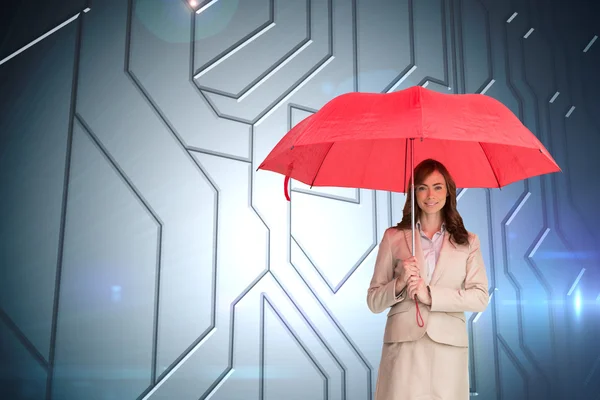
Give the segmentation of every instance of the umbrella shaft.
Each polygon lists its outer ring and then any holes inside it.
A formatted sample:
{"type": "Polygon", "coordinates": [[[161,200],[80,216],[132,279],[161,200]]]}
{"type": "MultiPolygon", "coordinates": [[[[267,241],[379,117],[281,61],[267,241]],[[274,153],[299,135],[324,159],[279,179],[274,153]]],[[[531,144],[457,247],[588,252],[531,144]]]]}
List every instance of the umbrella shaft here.
{"type": "Polygon", "coordinates": [[[411,150],[410,148],[411,170],[411,216],[412,238],[412,255],[415,256],[415,196],[414,173],[414,138],[411,138],[410,140],[411,150]]]}

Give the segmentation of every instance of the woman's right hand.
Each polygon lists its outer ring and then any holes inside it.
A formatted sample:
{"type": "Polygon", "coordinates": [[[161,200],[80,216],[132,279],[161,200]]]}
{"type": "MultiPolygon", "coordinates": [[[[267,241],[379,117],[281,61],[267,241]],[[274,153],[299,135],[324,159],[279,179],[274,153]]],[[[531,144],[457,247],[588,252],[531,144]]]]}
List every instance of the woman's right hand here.
{"type": "Polygon", "coordinates": [[[406,286],[410,277],[415,276],[420,277],[420,270],[417,261],[416,257],[412,256],[404,260],[401,260],[396,267],[396,275],[399,277],[396,281],[396,294],[403,290],[406,286]]]}

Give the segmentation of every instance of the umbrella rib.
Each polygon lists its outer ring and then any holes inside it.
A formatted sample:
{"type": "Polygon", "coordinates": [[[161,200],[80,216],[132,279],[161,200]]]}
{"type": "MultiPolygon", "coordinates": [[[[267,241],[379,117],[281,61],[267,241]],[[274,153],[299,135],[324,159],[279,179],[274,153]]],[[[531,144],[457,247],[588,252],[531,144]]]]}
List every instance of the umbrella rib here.
{"type": "Polygon", "coordinates": [[[481,142],[478,142],[482,151],[487,159],[495,179],[496,179],[496,181],[499,189],[501,186],[499,180],[493,167],[488,156],[488,155],[481,142]]]}
{"type": "Polygon", "coordinates": [[[324,162],[335,142],[332,142],[324,156],[317,170],[311,183],[310,187],[312,190],[312,188],[320,170],[324,162]]]}

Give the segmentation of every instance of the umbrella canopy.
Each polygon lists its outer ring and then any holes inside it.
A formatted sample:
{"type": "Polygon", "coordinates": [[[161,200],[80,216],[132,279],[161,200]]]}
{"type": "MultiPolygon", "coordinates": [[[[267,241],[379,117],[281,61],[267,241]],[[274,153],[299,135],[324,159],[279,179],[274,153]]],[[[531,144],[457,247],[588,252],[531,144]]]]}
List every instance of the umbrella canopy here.
{"type": "Polygon", "coordinates": [[[478,94],[445,94],[417,86],[400,91],[386,94],[353,92],[336,97],[314,114],[302,121],[287,133],[264,160],[259,169],[270,170],[313,186],[330,186],[373,189],[400,192],[407,191],[413,165],[432,157],[445,165],[459,188],[498,188],[523,179],[561,170],[542,144],[505,105],[489,96],[478,94]],[[414,145],[414,164],[410,162],[410,145],[414,145]]]}

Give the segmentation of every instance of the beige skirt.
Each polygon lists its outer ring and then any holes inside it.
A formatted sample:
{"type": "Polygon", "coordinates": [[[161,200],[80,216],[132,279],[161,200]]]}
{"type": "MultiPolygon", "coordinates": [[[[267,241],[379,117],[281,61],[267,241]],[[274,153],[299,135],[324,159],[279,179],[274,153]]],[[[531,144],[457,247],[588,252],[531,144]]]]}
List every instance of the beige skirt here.
{"type": "Polygon", "coordinates": [[[416,341],[397,343],[384,343],[377,381],[375,396],[375,400],[469,400],[468,348],[451,346],[434,342],[426,333],[422,338],[416,341]]]}

